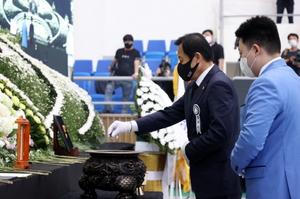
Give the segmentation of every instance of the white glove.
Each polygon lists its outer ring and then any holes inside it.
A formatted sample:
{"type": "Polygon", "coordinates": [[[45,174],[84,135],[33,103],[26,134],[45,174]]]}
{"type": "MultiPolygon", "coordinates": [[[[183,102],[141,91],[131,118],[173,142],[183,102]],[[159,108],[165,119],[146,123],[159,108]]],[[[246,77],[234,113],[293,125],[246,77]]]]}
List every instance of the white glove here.
{"type": "Polygon", "coordinates": [[[126,133],[131,131],[132,129],[132,124],[129,122],[114,121],[109,127],[108,129],[108,133],[111,138],[113,138],[117,136],[118,139],[118,134],[121,133],[126,133]]]}
{"type": "Polygon", "coordinates": [[[185,149],[186,145],[190,142],[188,141],[186,142],[185,142],[181,148],[182,154],[184,158],[185,159],[187,164],[189,165],[187,166],[191,166],[189,164],[189,160],[186,154],[185,149]]]}
{"type": "Polygon", "coordinates": [[[245,174],[245,169],[244,171],[243,169],[239,175],[239,177],[240,175],[243,179],[245,174]]]}

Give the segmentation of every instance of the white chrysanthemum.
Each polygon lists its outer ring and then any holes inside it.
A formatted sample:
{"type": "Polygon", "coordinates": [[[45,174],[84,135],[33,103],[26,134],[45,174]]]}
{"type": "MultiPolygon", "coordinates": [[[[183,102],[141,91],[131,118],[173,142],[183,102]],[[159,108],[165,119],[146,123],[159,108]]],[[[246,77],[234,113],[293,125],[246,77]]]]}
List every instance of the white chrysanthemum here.
{"type": "Polygon", "coordinates": [[[154,107],[153,107],[155,111],[161,110],[163,108],[158,104],[154,104],[154,107]]]}
{"type": "Polygon", "coordinates": [[[13,104],[11,100],[8,96],[1,92],[0,95],[0,102],[9,108],[11,108],[13,104]]]}
{"type": "Polygon", "coordinates": [[[142,90],[138,88],[136,91],[136,95],[140,97],[143,95],[143,91],[142,90]]]}
{"type": "Polygon", "coordinates": [[[159,103],[161,100],[160,96],[158,95],[154,95],[154,100],[152,101],[155,101],[159,103]]]}
{"type": "Polygon", "coordinates": [[[143,100],[140,98],[137,99],[137,103],[140,107],[143,103],[143,100]]]}
{"type": "Polygon", "coordinates": [[[143,100],[148,100],[150,98],[148,97],[149,95],[144,93],[141,97],[143,100]]]}
{"type": "Polygon", "coordinates": [[[170,141],[174,140],[174,135],[173,137],[172,133],[167,133],[165,137],[165,141],[168,142],[172,142],[170,141]]]}
{"type": "Polygon", "coordinates": [[[173,133],[174,131],[173,127],[167,127],[166,129],[167,133],[173,133]]]}
{"type": "Polygon", "coordinates": [[[174,142],[168,142],[168,145],[171,150],[175,150],[176,149],[175,144],[174,142]]]}
{"type": "Polygon", "coordinates": [[[147,104],[148,109],[153,108],[154,107],[154,103],[151,101],[147,101],[146,106],[147,104]]]}
{"type": "Polygon", "coordinates": [[[141,112],[141,117],[143,117],[147,115],[146,110],[141,109],[143,110],[141,112]]]}
{"type": "Polygon", "coordinates": [[[165,139],[164,138],[160,138],[159,140],[162,146],[163,144],[163,147],[166,143],[165,139]]]}
{"type": "Polygon", "coordinates": [[[165,102],[165,100],[161,99],[160,97],[160,99],[156,101],[161,107],[166,107],[165,104],[164,100],[165,102]]]}
{"type": "Polygon", "coordinates": [[[149,111],[149,115],[150,114],[157,112],[156,110],[152,109],[153,110],[149,111]]]}
{"type": "Polygon", "coordinates": [[[11,112],[9,108],[3,104],[0,103],[0,116],[3,117],[7,117],[11,115],[11,112]]]}
{"type": "Polygon", "coordinates": [[[182,146],[179,146],[179,142],[175,140],[171,142],[174,146],[174,149],[178,149],[182,146]]]}
{"type": "Polygon", "coordinates": [[[146,104],[144,104],[141,106],[142,110],[147,111],[151,108],[148,104],[147,102],[146,104]]]}
{"type": "Polygon", "coordinates": [[[9,140],[8,142],[7,138],[3,140],[6,146],[10,145],[9,140]]]}
{"type": "Polygon", "coordinates": [[[15,112],[13,115],[15,118],[19,118],[21,115],[24,119],[25,117],[26,119],[24,111],[20,109],[16,111],[15,112]]]}
{"type": "Polygon", "coordinates": [[[153,139],[158,139],[158,131],[154,131],[150,133],[153,139]]]}
{"type": "Polygon", "coordinates": [[[1,140],[0,141],[0,148],[3,148],[5,146],[5,142],[1,140]]]}
{"type": "Polygon", "coordinates": [[[10,115],[9,117],[5,117],[1,118],[2,120],[2,129],[5,135],[7,136],[12,132],[15,122],[15,118],[11,117],[10,115]]]}
{"type": "Polygon", "coordinates": [[[149,100],[151,101],[155,101],[155,96],[150,94],[149,95],[149,100]]]}
{"type": "Polygon", "coordinates": [[[167,133],[166,128],[164,128],[160,130],[160,133],[162,137],[165,137],[166,133],[167,133]]]}
{"type": "Polygon", "coordinates": [[[146,77],[142,77],[140,82],[142,82],[142,85],[148,87],[151,85],[151,80],[147,79],[146,77]]]}
{"type": "Polygon", "coordinates": [[[150,92],[156,95],[157,93],[156,92],[156,88],[154,87],[149,87],[150,92]]]}
{"type": "Polygon", "coordinates": [[[149,92],[149,88],[147,87],[141,87],[141,89],[144,93],[148,93],[149,92]]]}
{"type": "Polygon", "coordinates": [[[140,81],[139,84],[140,88],[141,87],[145,86],[145,82],[144,81],[140,81]]]}

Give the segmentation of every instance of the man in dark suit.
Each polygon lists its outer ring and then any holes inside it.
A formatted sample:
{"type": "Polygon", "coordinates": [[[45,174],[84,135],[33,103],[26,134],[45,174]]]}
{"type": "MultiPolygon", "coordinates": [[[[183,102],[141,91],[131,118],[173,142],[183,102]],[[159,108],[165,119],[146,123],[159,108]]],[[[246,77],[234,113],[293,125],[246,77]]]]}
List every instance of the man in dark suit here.
{"type": "Polygon", "coordinates": [[[157,112],[129,122],[124,122],[116,121],[108,128],[108,132],[113,138],[120,133],[135,131],[137,135],[143,134],[175,124],[185,119],[187,123],[189,142],[185,143],[181,149],[186,159],[190,166],[190,172],[193,192],[195,192],[197,199],[241,199],[241,192],[239,178],[230,167],[230,153],[239,134],[239,108],[237,95],[232,82],[219,68],[218,66],[213,64],[212,57],[213,57],[211,48],[203,36],[197,32],[180,37],[175,43],[178,47],[178,59],[179,57],[178,71],[179,75],[186,81],[194,80],[188,84],[184,95],[171,106],[157,112]]]}
{"type": "MultiPolygon", "coordinates": [[[[277,14],[283,14],[284,12],[285,7],[286,9],[288,14],[293,14],[294,10],[294,0],[278,0],[276,1],[277,9],[277,14]]],[[[288,20],[291,25],[293,22],[293,16],[288,16],[288,20]]],[[[282,16],[278,16],[277,19],[277,23],[280,24],[282,19],[282,16]]]]}

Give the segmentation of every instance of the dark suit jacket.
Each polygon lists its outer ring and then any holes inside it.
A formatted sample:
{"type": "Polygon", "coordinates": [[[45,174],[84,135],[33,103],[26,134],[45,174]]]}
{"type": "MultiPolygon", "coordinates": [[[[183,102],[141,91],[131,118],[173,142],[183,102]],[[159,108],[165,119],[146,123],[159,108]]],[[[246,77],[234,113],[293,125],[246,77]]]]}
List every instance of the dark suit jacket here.
{"type": "Polygon", "coordinates": [[[230,154],[239,133],[239,108],[237,95],[232,82],[219,68],[215,64],[204,79],[192,98],[192,88],[195,82],[192,82],[187,86],[185,94],[177,101],[173,105],[155,113],[136,120],[139,130],[136,134],[139,135],[172,125],[185,119],[187,123],[189,143],[186,146],[185,150],[190,162],[190,172],[193,191],[196,193],[197,198],[206,198],[219,197],[241,192],[239,179],[238,175],[234,173],[230,166],[230,154]],[[202,134],[197,134],[196,129],[196,118],[193,112],[193,105],[196,104],[200,107],[201,129],[202,134]]]}
{"type": "Polygon", "coordinates": [[[294,5],[294,0],[277,0],[276,4],[279,5],[294,5]]]}

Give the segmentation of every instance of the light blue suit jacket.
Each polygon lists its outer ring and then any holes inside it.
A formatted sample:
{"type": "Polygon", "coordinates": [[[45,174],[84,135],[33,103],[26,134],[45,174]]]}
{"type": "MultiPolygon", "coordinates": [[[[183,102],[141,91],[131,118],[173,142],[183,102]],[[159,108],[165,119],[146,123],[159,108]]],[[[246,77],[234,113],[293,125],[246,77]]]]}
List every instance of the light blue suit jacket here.
{"type": "Polygon", "coordinates": [[[241,108],[241,116],[242,128],[239,137],[231,154],[231,165],[235,172],[239,174],[244,170],[244,174],[246,181],[246,191],[247,199],[286,199],[291,198],[300,199],[300,98],[300,79],[291,68],[287,66],[283,59],[279,59],[272,62],[252,84],[249,90],[244,104],[241,108]]]}

